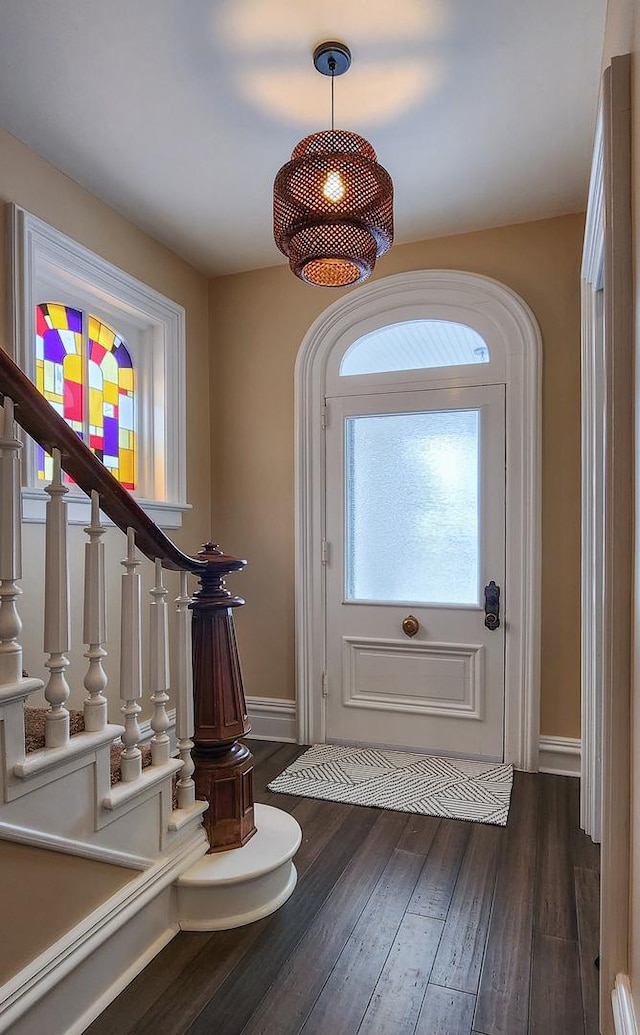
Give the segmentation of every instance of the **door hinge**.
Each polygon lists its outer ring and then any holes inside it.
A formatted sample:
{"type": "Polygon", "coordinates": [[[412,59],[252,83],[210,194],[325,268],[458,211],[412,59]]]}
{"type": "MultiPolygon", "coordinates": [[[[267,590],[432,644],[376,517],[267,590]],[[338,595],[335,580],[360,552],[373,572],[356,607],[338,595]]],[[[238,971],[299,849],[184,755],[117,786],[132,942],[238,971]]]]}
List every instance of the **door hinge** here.
{"type": "Polygon", "coordinates": [[[323,565],[327,565],[329,558],[329,544],[327,540],[323,538],[321,548],[321,561],[323,565]]]}
{"type": "Polygon", "coordinates": [[[326,402],[323,402],[321,410],[321,425],[322,429],[326,429],[328,424],[328,407],[326,402]]]}
{"type": "Polygon", "coordinates": [[[322,694],[323,698],[328,697],[328,676],[326,671],[323,671],[322,676],[322,694]]]}

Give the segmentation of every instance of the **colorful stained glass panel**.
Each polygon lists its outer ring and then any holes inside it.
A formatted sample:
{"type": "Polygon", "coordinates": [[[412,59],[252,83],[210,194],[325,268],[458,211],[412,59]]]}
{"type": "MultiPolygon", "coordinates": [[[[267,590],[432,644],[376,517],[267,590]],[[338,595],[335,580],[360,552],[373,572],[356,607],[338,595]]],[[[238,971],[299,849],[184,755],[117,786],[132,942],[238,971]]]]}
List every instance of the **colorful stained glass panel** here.
{"type": "MultiPolygon", "coordinates": [[[[126,488],[135,489],[136,434],[135,429],[135,374],[129,352],[123,339],[111,328],[92,315],[87,318],[87,355],[83,349],[83,315],[81,311],[58,303],[42,303],[36,307],[36,385],[40,391],[126,488]]],[[[52,469],[51,460],[40,447],[38,453],[38,479],[50,480],[52,469]]]]}
{"type": "MultiPolygon", "coordinates": [[[[70,307],[52,303],[44,303],[36,307],[36,385],[47,400],[76,430],[82,429],[84,413],[82,380],[83,361],[82,313],[70,307]]],[[[52,472],[52,466],[43,449],[38,446],[37,455],[39,480],[49,480],[52,472]]]]}
{"type": "Polygon", "coordinates": [[[130,355],[122,338],[111,328],[93,317],[89,317],[89,372],[91,441],[93,446],[105,465],[126,488],[135,489],[135,396],[134,373],[130,355]],[[123,445],[120,434],[122,429],[130,432],[128,443],[123,445]]]}

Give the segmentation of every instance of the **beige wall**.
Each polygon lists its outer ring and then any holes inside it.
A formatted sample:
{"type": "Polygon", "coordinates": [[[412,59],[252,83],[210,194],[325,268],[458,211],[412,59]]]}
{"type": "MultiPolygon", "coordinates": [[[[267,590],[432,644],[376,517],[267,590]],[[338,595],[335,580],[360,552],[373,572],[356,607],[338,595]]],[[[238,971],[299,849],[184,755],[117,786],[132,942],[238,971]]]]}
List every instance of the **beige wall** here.
{"type": "MultiPolygon", "coordinates": [[[[183,528],[171,536],[186,550],[194,553],[210,534],[211,493],[208,371],[209,359],[209,308],[207,278],[137,228],[4,131],[0,130],[0,202],[15,202],[153,288],[183,305],[186,311],[187,346],[187,476],[188,498],[194,509],[184,515],[183,528]]],[[[43,528],[35,525],[25,529],[25,573],[21,613],[26,620],[24,629],[25,661],[31,674],[42,676],[42,604],[38,593],[29,593],[31,584],[40,585],[43,559],[43,528]]],[[[118,582],[120,572],[119,559],[123,555],[120,533],[111,529],[106,536],[111,610],[110,628],[114,643],[109,671],[112,691],[117,701],[117,640],[119,635],[118,582]]],[[[72,625],[75,639],[81,639],[81,611],[82,531],[76,526],[71,533],[72,585],[73,606],[72,625]]],[[[72,701],[77,704],[83,697],[82,676],[86,663],[81,659],[82,647],[74,653],[70,679],[73,688],[72,701]]],[[[0,345],[8,340],[8,308],[4,290],[0,295],[0,345]]],[[[0,284],[8,283],[7,253],[4,248],[0,249],[0,284]]],[[[6,207],[0,203],[0,233],[5,241],[6,207]]]]}
{"type": "MultiPolygon", "coordinates": [[[[246,694],[260,696],[294,698],[294,365],[298,348],[311,323],[339,294],[309,287],[294,278],[285,265],[214,280],[211,286],[213,357],[211,380],[213,455],[213,528],[225,549],[250,559],[248,570],[233,579],[232,587],[248,599],[237,619],[246,694]]],[[[531,307],[541,327],[544,346],[543,403],[543,579],[541,732],[577,738],[580,732],[580,635],[579,586],[580,420],[579,413],[580,349],[579,273],[583,226],[582,215],[569,216],[396,247],[380,262],[377,277],[414,269],[445,268],[465,270],[494,277],[519,293],[531,307]]]]}

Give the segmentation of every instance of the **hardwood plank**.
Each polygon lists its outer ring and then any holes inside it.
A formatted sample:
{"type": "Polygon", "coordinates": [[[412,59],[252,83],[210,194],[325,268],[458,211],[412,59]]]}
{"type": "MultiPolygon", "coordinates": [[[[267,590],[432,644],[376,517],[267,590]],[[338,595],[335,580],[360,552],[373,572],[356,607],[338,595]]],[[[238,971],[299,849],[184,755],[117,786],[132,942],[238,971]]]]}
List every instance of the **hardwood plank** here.
{"type": "Polygon", "coordinates": [[[534,937],[529,1035],[583,1035],[584,1029],[580,984],[577,942],[551,937],[536,931],[534,937]]]}
{"type": "Polygon", "coordinates": [[[472,829],[472,824],[461,821],[442,819],[439,824],[422,873],[408,908],[409,912],[444,920],[447,915],[462,860],[472,829]]]}
{"type": "Polygon", "coordinates": [[[398,849],[426,856],[430,850],[441,821],[438,817],[418,815],[411,815],[404,833],[398,844],[398,849]]]}
{"type": "Polygon", "coordinates": [[[378,814],[378,820],[355,854],[351,864],[341,877],[297,947],[294,955],[282,965],[243,1031],[243,1035],[289,1035],[300,1030],[309,1013],[388,862],[408,820],[405,814],[387,812],[378,814]]]}
{"type": "Polygon", "coordinates": [[[486,941],[495,881],[498,851],[505,831],[497,827],[477,824],[473,826],[452,899],[431,976],[431,983],[475,994],[477,990],[486,941]]]}
{"type": "Polygon", "coordinates": [[[256,767],[260,766],[268,757],[280,749],[283,745],[279,742],[272,741],[254,740],[249,737],[243,739],[242,743],[246,744],[253,756],[256,767]]]}
{"type": "Polygon", "coordinates": [[[536,894],[535,929],[543,934],[574,941],[577,937],[570,827],[571,822],[570,779],[541,773],[539,777],[542,789],[540,808],[537,881],[536,894]]]}
{"type": "Polygon", "coordinates": [[[475,1001],[475,996],[464,992],[429,984],[427,990],[416,1030],[414,1035],[470,1035],[475,1001]]]}
{"type": "Polygon", "coordinates": [[[357,806],[338,803],[334,803],[312,799],[301,799],[291,811],[302,829],[302,841],[295,858],[295,864],[299,880],[317,857],[336,834],[344,823],[349,821],[349,815],[357,806]]]}
{"type": "Polygon", "coordinates": [[[440,920],[407,913],[401,924],[384,967],[376,985],[361,1025],[357,1035],[413,1035],[416,1026],[444,923],[440,920]]]}
{"type": "Polygon", "coordinates": [[[212,937],[211,933],[183,932],[169,943],[134,980],[86,1030],[87,1035],[120,1035],[131,1030],[131,1026],[145,1014],[173,981],[180,977],[183,971],[190,969],[193,961],[212,937]]]}
{"type": "MultiPolygon", "coordinates": [[[[236,930],[212,933],[204,948],[172,982],[162,988],[155,985],[156,997],[152,1004],[141,1017],[120,1029],[121,1035],[183,1035],[190,1024],[249,952],[269,924],[270,917],[236,930]]],[[[179,935],[160,955],[168,953],[183,936],[179,935]]]]}
{"type": "Polygon", "coordinates": [[[527,1035],[528,1028],[532,935],[536,871],[536,845],[538,833],[539,783],[534,774],[516,773],[509,818],[500,854],[492,912],[474,1020],[476,1029],[496,1035],[527,1035]]]}
{"type": "Polygon", "coordinates": [[[423,856],[396,850],[392,856],[302,1029],[303,1035],[355,1035],[363,1018],[375,987],[398,930],[423,864],[423,856]]]}
{"type": "Polygon", "coordinates": [[[306,747],[293,744],[287,744],[279,747],[277,751],[270,755],[256,770],[254,778],[254,801],[263,804],[269,804],[286,811],[291,811],[301,799],[297,796],[278,794],[267,789],[267,785],[305,751],[306,747]]]}
{"type": "Polygon", "coordinates": [[[575,885],[578,933],[578,946],[585,1035],[598,1035],[599,1029],[598,1017],[599,1009],[599,973],[594,961],[599,954],[599,921],[600,889],[599,874],[593,869],[576,867],[575,872],[575,885]]]}
{"type": "MultiPolygon", "coordinates": [[[[189,1035],[210,1035],[211,1031],[218,1031],[228,1035],[238,1035],[246,1026],[264,995],[282,972],[286,962],[309,929],[342,874],[350,867],[359,869],[359,878],[369,883],[367,852],[371,850],[375,859],[375,844],[381,850],[378,839],[386,844],[387,859],[401,832],[403,826],[395,827],[391,836],[383,837],[384,831],[396,823],[398,815],[367,808],[359,808],[349,815],[348,820],[309,869],[294,896],[270,918],[270,922],[255,943],[249,967],[238,968],[211,999],[188,1029],[189,1035]],[[379,829],[372,834],[373,826],[379,829]]],[[[310,961],[316,961],[315,951],[304,960],[308,974],[310,961]]],[[[270,1035],[275,1035],[276,1029],[270,1029],[270,1035]]],[[[284,1029],[289,1035],[294,1028],[284,1029]]]]}
{"type": "Polygon", "coordinates": [[[267,784],[273,779],[295,759],[307,749],[294,744],[276,744],[276,750],[269,753],[267,757],[256,766],[254,785],[254,791],[261,792],[265,790],[267,784]]]}

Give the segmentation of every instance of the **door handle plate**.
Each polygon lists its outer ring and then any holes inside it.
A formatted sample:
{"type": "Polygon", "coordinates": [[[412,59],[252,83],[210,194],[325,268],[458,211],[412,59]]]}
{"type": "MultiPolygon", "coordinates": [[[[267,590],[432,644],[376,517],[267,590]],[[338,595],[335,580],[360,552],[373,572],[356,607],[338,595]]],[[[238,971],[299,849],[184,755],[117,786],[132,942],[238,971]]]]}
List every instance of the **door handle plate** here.
{"type": "Polygon", "coordinates": [[[494,631],[500,626],[500,588],[492,579],[484,589],[485,602],[484,606],[485,614],[484,624],[489,630],[494,631]]]}

